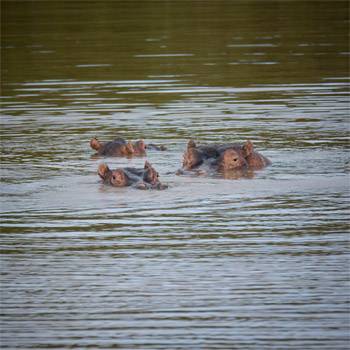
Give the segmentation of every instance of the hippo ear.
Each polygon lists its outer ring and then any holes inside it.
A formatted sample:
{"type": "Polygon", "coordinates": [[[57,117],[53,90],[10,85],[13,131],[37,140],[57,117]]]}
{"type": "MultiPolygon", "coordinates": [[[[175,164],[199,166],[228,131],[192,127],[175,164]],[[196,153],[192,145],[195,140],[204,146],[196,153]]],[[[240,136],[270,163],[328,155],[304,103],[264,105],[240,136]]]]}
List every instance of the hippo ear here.
{"type": "Polygon", "coordinates": [[[96,138],[92,138],[90,142],[91,149],[92,148],[96,150],[99,150],[101,147],[101,142],[95,137],[96,138]]]}
{"type": "Polygon", "coordinates": [[[188,144],[187,145],[187,149],[191,148],[195,148],[196,146],[195,142],[193,140],[189,140],[188,144]]]}
{"type": "Polygon", "coordinates": [[[243,146],[244,155],[247,156],[249,156],[254,151],[254,147],[252,142],[249,139],[248,142],[247,140],[243,146]]]}
{"type": "Polygon", "coordinates": [[[98,175],[103,179],[104,179],[106,175],[110,170],[108,166],[104,163],[103,163],[99,165],[98,170],[98,175]]]}
{"type": "Polygon", "coordinates": [[[151,164],[147,161],[145,161],[144,169],[148,169],[152,168],[151,164]]]}

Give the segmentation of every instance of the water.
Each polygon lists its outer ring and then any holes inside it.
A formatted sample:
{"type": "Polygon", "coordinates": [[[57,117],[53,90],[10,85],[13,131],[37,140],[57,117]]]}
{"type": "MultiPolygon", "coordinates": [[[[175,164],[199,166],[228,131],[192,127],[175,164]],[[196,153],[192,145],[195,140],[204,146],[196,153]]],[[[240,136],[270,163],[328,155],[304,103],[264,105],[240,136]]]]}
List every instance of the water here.
{"type": "Polygon", "coordinates": [[[2,1],[2,169],[1,348],[9,349],[344,349],[349,347],[349,254],[348,250],[349,214],[349,83],[348,2],[221,1],[209,2],[60,2],[24,2],[2,1]],[[217,178],[175,176],[189,137],[201,142],[242,142],[249,139],[274,163],[251,179],[229,180],[217,178]],[[118,135],[128,139],[164,144],[170,149],[166,152],[150,151],[147,157],[170,188],[164,191],[143,191],[105,187],[99,182],[96,172],[99,163],[105,161],[111,166],[142,166],[146,158],[93,158],[88,140],[95,136],[108,141],[118,135]]]}

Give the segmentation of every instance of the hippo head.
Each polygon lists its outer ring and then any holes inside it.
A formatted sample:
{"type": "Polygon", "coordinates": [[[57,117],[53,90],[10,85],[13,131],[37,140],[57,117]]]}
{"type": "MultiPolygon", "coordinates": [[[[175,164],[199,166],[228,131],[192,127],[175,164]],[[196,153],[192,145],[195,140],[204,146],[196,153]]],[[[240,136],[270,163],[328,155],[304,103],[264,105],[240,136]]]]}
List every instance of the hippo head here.
{"type": "Polygon", "coordinates": [[[148,161],[146,161],[144,167],[143,181],[150,184],[155,185],[159,183],[159,175],[158,173],[152,166],[148,161]]]}
{"type": "Polygon", "coordinates": [[[248,157],[250,155],[254,152],[254,148],[253,143],[249,140],[247,141],[246,141],[242,148],[243,154],[244,157],[248,157]]]}
{"type": "Polygon", "coordinates": [[[133,148],[134,148],[135,152],[140,154],[145,153],[146,147],[144,140],[140,139],[142,140],[139,140],[135,142],[134,141],[133,148]]]}
{"type": "Polygon", "coordinates": [[[113,186],[120,187],[126,186],[130,183],[127,176],[123,170],[123,169],[110,170],[108,166],[104,163],[99,165],[98,170],[98,174],[102,179],[104,182],[109,184],[113,186]]]}
{"type": "Polygon", "coordinates": [[[91,148],[92,148],[97,151],[102,147],[102,143],[95,137],[96,138],[92,138],[90,142],[90,144],[91,148]]]}
{"type": "Polygon", "coordinates": [[[196,148],[196,143],[192,140],[190,140],[187,145],[187,149],[184,154],[183,159],[183,167],[185,170],[189,170],[194,168],[202,164],[203,162],[203,156],[201,152],[196,148]]]}
{"type": "Polygon", "coordinates": [[[220,170],[225,170],[223,171],[230,170],[241,169],[246,167],[247,163],[244,157],[238,152],[231,148],[230,148],[226,150],[220,155],[220,156],[218,160],[218,166],[220,170]]]}

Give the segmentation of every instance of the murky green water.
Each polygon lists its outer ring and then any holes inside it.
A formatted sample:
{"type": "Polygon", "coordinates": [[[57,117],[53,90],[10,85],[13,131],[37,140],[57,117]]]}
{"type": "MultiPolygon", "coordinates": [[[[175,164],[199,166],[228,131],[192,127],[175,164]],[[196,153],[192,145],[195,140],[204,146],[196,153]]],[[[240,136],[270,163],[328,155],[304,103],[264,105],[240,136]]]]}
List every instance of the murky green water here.
{"type": "MultiPolygon", "coordinates": [[[[344,349],[349,346],[349,254],[348,250],[349,214],[349,86],[348,3],[339,1],[187,1],[122,1],[6,1],[2,2],[2,98],[2,169],[1,348],[8,349],[344,349]],[[169,152],[150,151],[147,157],[170,187],[167,191],[142,191],[104,187],[97,178],[96,169],[101,160],[92,158],[88,140],[94,136],[107,140],[117,135],[134,140],[140,138],[169,146],[169,152]],[[232,180],[174,176],[181,163],[182,153],[189,138],[204,142],[244,141],[250,139],[274,164],[251,179],[232,180]]],[[[111,166],[141,166],[146,159],[106,158],[111,166]]]]}

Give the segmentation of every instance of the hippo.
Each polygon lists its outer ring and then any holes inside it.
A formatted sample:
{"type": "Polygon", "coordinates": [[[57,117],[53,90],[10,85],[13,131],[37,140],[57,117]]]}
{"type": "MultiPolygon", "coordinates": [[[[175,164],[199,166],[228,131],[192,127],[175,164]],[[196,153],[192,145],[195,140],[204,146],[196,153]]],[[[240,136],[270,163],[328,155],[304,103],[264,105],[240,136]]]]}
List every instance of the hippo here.
{"type": "Polygon", "coordinates": [[[268,159],[254,150],[253,144],[250,140],[241,145],[236,143],[218,144],[206,144],[197,146],[193,140],[190,140],[187,145],[187,148],[184,154],[183,159],[182,169],[178,170],[177,174],[182,174],[186,171],[190,170],[197,169],[203,165],[207,165],[213,169],[220,172],[235,170],[245,170],[243,169],[256,170],[260,169],[272,163],[268,159]]]}
{"type": "Polygon", "coordinates": [[[237,144],[217,144],[201,145],[197,146],[193,140],[190,140],[187,145],[187,148],[184,154],[183,159],[183,170],[189,170],[197,168],[207,161],[212,164],[217,164],[219,168],[227,168],[232,167],[223,163],[227,161],[230,154],[234,156],[233,151],[239,154],[240,158],[240,161],[242,161],[243,155],[241,146],[237,144]],[[233,152],[226,152],[228,150],[232,150],[233,152]]]}
{"type": "Polygon", "coordinates": [[[131,156],[134,152],[133,146],[131,142],[126,142],[125,140],[121,139],[116,139],[112,141],[108,142],[102,142],[97,139],[98,138],[93,138],[90,142],[90,146],[95,150],[96,150],[98,155],[107,156],[105,155],[122,156],[131,156]]]}
{"type": "Polygon", "coordinates": [[[97,151],[97,155],[102,156],[141,156],[146,155],[146,148],[163,151],[163,150],[167,150],[165,146],[159,146],[152,144],[146,145],[144,141],[140,140],[133,142],[127,141],[121,138],[118,138],[112,141],[108,142],[100,142],[97,138],[93,138],[90,142],[90,147],[97,151]]]}
{"type": "Polygon", "coordinates": [[[122,187],[133,186],[139,189],[155,189],[162,190],[167,188],[167,185],[163,184],[159,181],[159,174],[152,166],[147,160],[143,168],[133,168],[129,167],[123,168],[119,168],[114,170],[110,170],[107,164],[103,163],[99,165],[98,170],[98,174],[103,181],[104,184],[117,187],[122,187]]]}

